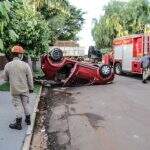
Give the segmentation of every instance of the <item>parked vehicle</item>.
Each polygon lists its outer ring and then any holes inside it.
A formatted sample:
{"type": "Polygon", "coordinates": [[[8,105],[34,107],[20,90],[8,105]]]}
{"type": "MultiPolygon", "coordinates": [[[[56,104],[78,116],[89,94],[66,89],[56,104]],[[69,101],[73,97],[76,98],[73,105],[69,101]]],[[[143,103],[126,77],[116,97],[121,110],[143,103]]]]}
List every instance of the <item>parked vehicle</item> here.
{"type": "Polygon", "coordinates": [[[88,58],[92,60],[93,63],[96,63],[101,61],[102,59],[102,54],[100,50],[99,50],[95,47],[94,46],[90,46],[88,52],[88,58]]]}
{"type": "Polygon", "coordinates": [[[108,65],[102,64],[104,65],[99,66],[95,66],[89,63],[80,62],[78,61],[63,57],[63,54],[61,50],[57,48],[56,48],[47,54],[43,55],[41,61],[41,67],[45,75],[47,80],[52,80],[58,82],[62,82],[63,86],[72,86],[82,84],[94,85],[105,84],[112,82],[114,78],[114,74],[112,68],[108,65]]]}
{"type": "Polygon", "coordinates": [[[113,44],[113,48],[112,53],[111,53],[104,55],[103,60],[106,64],[110,64],[111,62],[114,66],[114,69],[116,73],[116,74],[120,74],[124,72],[136,74],[142,74],[143,72],[140,61],[141,57],[145,54],[150,54],[150,36],[142,34],[137,34],[139,35],[134,35],[118,38],[114,39],[113,44]]]}

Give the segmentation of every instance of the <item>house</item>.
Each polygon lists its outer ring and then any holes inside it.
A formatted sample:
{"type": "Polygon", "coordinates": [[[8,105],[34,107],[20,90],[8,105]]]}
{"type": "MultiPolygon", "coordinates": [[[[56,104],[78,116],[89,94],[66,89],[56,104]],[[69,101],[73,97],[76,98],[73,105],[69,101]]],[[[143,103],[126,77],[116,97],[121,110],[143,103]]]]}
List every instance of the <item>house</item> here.
{"type": "Polygon", "coordinates": [[[55,46],[50,47],[50,50],[54,48],[59,48],[63,51],[63,55],[66,56],[81,57],[79,56],[83,57],[85,54],[85,48],[84,47],[80,47],[78,43],[75,41],[69,40],[71,41],[56,41],[54,45],[55,46]]]}

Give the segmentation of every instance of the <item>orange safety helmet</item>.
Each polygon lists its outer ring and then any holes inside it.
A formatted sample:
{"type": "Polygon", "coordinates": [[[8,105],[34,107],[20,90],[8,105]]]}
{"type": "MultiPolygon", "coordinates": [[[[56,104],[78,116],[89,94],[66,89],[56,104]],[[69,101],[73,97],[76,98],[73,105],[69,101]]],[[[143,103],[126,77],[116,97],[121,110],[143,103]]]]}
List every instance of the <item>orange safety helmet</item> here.
{"type": "Polygon", "coordinates": [[[16,53],[21,54],[25,53],[25,50],[20,46],[14,46],[11,50],[12,53],[16,53]]]}

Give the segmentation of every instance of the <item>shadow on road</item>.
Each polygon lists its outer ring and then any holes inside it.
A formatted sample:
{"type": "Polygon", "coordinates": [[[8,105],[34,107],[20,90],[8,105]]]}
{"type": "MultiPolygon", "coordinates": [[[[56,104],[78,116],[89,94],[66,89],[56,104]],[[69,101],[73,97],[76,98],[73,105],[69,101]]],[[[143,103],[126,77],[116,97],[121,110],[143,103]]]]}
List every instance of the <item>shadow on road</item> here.
{"type": "Polygon", "coordinates": [[[142,80],[142,75],[136,74],[125,73],[120,76],[136,79],[139,80],[142,80]]]}

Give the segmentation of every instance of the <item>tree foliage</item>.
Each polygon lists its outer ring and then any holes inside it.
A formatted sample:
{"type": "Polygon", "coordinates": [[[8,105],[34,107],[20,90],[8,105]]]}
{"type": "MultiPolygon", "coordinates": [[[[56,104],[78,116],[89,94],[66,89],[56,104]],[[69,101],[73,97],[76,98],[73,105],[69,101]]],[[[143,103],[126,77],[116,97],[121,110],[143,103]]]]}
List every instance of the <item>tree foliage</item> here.
{"type": "Polygon", "coordinates": [[[38,56],[39,55],[45,51],[47,48],[48,50],[49,34],[48,23],[44,20],[40,14],[32,9],[32,7],[25,6],[22,2],[19,4],[13,3],[12,6],[9,17],[10,19],[10,21],[7,26],[5,30],[5,34],[2,37],[6,53],[10,48],[12,46],[18,44],[23,46],[32,57],[38,56]]]}
{"type": "Polygon", "coordinates": [[[67,40],[71,39],[72,40],[76,40],[76,36],[77,34],[81,29],[82,25],[84,21],[84,19],[82,17],[84,13],[79,9],[74,8],[76,7],[70,6],[70,14],[67,18],[67,16],[64,16],[65,20],[64,18],[64,24],[62,29],[61,27],[60,33],[58,39],[61,40],[67,40]]]}
{"type": "Polygon", "coordinates": [[[77,9],[71,5],[67,0],[11,0],[5,0],[2,2],[0,2],[0,52],[7,53],[13,45],[18,44],[23,46],[31,57],[36,57],[48,50],[48,46],[53,44],[58,39],[64,40],[68,40],[75,39],[78,31],[80,30],[83,23],[82,11],[77,9]]]}
{"type": "Polygon", "coordinates": [[[128,35],[133,34],[144,33],[145,27],[145,25],[150,23],[149,8],[150,10],[149,1],[145,0],[131,0],[128,2],[124,2],[113,0],[103,9],[105,10],[105,14],[104,15],[100,17],[99,21],[95,23],[95,25],[92,31],[92,34],[97,47],[100,48],[106,48],[111,47],[112,43],[112,41],[114,38],[128,35]]]}
{"type": "Polygon", "coordinates": [[[42,6],[38,7],[38,9],[44,17],[49,23],[49,28],[50,28],[52,32],[51,37],[51,44],[52,46],[55,41],[56,40],[76,40],[76,36],[77,34],[81,29],[82,25],[84,22],[83,16],[84,12],[81,11],[83,10],[78,9],[71,5],[69,3],[67,0],[49,0],[51,1],[44,2],[42,6]]]}
{"type": "Polygon", "coordinates": [[[10,10],[11,5],[10,5],[9,1],[5,0],[7,1],[1,1],[0,4],[0,50],[2,51],[4,48],[4,46],[2,38],[1,38],[4,33],[4,29],[7,25],[9,22],[9,15],[8,14],[10,10]]]}

